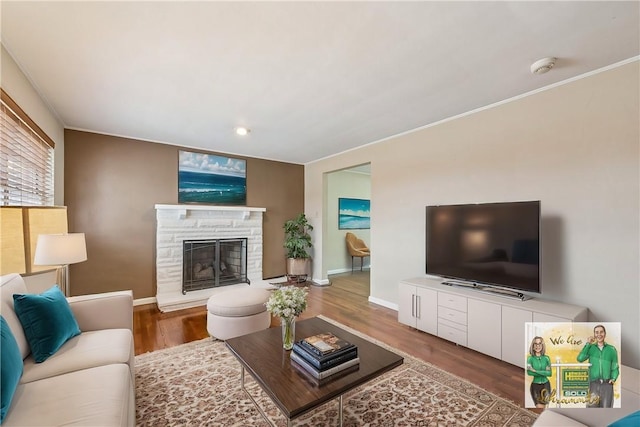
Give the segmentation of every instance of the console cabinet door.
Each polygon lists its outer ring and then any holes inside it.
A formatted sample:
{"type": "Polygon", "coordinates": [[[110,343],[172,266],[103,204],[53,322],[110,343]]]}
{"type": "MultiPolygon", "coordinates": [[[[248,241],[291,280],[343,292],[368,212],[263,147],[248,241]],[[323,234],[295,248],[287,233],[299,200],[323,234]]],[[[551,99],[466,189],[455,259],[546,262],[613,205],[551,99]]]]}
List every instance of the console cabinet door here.
{"type": "Polygon", "coordinates": [[[468,321],[467,346],[470,348],[498,359],[501,359],[502,339],[502,334],[501,305],[468,298],[468,321]]]}
{"type": "Polygon", "coordinates": [[[438,299],[437,292],[433,290],[421,288],[417,288],[416,292],[417,298],[417,329],[433,335],[437,335],[438,321],[438,299]]]}
{"type": "Polygon", "coordinates": [[[409,285],[401,282],[398,287],[398,321],[403,324],[416,328],[417,324],[417,319],[415,315],[416,309],[415,305],[416,303],[416,286],[409,285]]]}
{"type": "Polygon", "coordinates": [[[502,360],[525,369],[528,347],[529,343],[526,342],[525,322],[533,322],[533,314],[530,310],[525,310],[504,306],[502,308],[502,360]]]}

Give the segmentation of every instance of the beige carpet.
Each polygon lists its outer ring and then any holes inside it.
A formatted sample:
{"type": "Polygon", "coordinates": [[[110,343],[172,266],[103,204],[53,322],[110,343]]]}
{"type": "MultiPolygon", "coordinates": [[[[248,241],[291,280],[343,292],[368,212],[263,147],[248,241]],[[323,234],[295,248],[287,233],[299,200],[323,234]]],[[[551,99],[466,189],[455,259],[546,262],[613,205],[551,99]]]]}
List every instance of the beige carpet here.
{"type": "MultiPolygon", "coordinates": [[[[138,426],[269,426],[239,387],[240,366],[221,341],[205,339],[171,348],[136,356],[136,397],[138,426]]],[[[344,395],[344,426],[531,426],[537,415],[459,378],[331,320],[323,318],[353,333],[377,343],[405,357],[403,365],[344,395]]],[[[338,425],[337,401],[333,401],[295,420],[293,426],[317,427],[338,425]]],[[[248,376],[247,387],[276,426],[286,426],[286,420],[258,385],[248,376]]]]}

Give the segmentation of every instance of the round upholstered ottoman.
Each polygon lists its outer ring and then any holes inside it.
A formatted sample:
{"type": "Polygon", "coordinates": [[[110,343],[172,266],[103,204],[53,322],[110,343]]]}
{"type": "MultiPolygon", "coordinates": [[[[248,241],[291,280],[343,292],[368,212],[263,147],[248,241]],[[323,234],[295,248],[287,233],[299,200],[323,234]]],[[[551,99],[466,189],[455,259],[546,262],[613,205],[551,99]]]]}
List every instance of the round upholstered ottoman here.
{"type": "Polygon", "coordinates": [[[265,304],[271,295],[269,290],[261,288],[243,288],[222,292],[211,296],[207,303],[207,329],[209,334],[218,339],[223,340],[269,328],[272,316],[267,312],[265,304]]]}

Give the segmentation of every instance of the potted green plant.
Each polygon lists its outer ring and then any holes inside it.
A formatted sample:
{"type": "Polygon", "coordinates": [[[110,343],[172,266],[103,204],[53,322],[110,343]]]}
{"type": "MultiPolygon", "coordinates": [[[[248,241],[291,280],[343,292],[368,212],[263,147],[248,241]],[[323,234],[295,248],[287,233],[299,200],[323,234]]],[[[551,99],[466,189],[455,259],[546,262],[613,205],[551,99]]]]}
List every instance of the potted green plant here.
{"type": "Polygon", "coordinates": [[[310,231],[314,228],[308,221],[304,213],[300,213],[297,217],[286,221],[284,225],[285,235],[284,247],[287,253],[287,276],[289,280],[301,282],[306,281],[309,270],[309,265],[310,255],[308,251],[312,246],[310,231]]]}

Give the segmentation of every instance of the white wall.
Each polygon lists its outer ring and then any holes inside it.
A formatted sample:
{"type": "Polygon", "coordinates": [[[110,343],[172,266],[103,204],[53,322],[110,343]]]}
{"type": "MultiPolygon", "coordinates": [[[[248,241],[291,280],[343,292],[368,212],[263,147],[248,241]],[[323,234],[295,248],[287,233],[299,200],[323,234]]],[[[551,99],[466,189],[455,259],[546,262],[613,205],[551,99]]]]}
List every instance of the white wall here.
{"type": "MultiPolygon", "coordinates": [[[[640,171],[639,151],[640,139],[639,65],[636,61],[478,112],[306,165],[305,170],[305,208],[307,212],[322,212],[324,173],[356,164],[371,162],[372,204],[371,248],[372,252],[371,299],[397,305],[397,283],[400,278],[425,275],[425,205],[436,204],[525,200],[542,200],[543,298],[589,307],[591,321],[622,321],[622,362],[640,369],[639,309],[640,299],[639,259],[640,171]]],[[[314,281],[326,280],[326,265],[317,249],[314,261],[314,281]]],[[[318,248],[323,244],[323,226],[315,217],[314,243],[318,248]]]]}
{"type": "Polygon", "coordinates": [[[5,91],[22,109],[55,143],[54,156],[55,167],[54,172],[54,204],[58,206],[64,206],[64,126],[51,111],[45,102],[40,96],[20,69],[3,45],[2,47],[0,61],[0,85],[5,91]]]}
{"type": "MultiPolygon", "coordinates": [[[[327,190],[325,224],[326,245],[322,248],[325,255],[326,270],[330,274],[351,271],[351,257],[348,253],[345,240],[345,235],[349,231],[355,234],[369,246],[370,242],[370,229],[346,230],[339,230],[338,225],[338,198],[371,199],[371,182],[370,175],[352,170],[344,170],[331,173],[327,175],[327,190]]],[[[354,268],[359,268],[361,259],[357,257],[354,261],[354,268]]],[[[370,259],[365,257],[365,268],[370,264],[370,259]]]]}
{"type": "MultiPolygon", "coordinates": [[[[57,117],[52,113],[7,51],[4,46],[1,46],[0,67],[0,85],[5,91],[22,109],[55,143],[54,156],[54,205],[64,206],[64,127],[57,117]]],[[[42,273],[24,277],[29,292],[37,293],[47,289],[56,282],[56,271],[48,271],[42,273]]]]}

